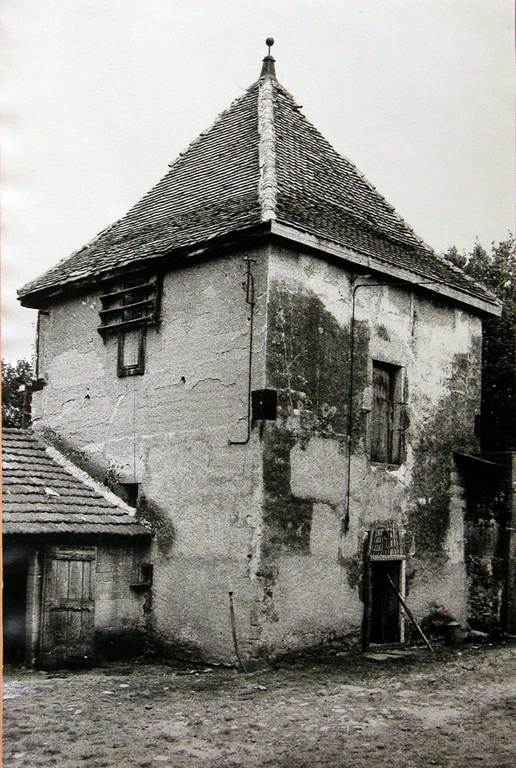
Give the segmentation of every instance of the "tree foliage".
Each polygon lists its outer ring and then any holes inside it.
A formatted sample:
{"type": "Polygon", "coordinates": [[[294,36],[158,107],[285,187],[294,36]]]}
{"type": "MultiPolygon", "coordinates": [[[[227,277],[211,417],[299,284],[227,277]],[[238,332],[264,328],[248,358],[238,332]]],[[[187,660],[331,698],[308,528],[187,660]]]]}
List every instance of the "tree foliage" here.
{"type": "Polygon", "coordinates": [[[460,252],[453,246],[444,256],[486,287],[502,301],[502,314],[500,318],[490,318],[484,321],[482,384],[481,442],[483,451],[516,450],[516,309],[515,305],[516,291],[516,244],[513,235],[498,244],[493,243],[489,253],[477,242],[470,253],[460,252]]]}
{"type": "Polygon", "coordinates": [[[14,365],[2,359],[2,426],[8,428],[20,428],[27,425],[30,420],[29,406],[30,402],[30,389],[23,390],[31,384],[33,373],[32,364],[25,359],[19,359],[14,365]],[[24,408],[27,416],[24,422],[24,408]]]}

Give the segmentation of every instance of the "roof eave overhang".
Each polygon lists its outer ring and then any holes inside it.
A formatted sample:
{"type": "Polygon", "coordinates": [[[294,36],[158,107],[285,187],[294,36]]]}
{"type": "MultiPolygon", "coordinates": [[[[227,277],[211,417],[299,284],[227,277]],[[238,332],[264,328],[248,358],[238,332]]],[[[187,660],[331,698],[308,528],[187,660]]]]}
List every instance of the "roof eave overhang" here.
{"type": "Polygon", "coordinates": [[[57,535],[102,536],[132,538],[139,537],[153,538],[153,532],[137,524],[133,526],[120,526],[121,530],[113,530],[104,526],[89,526],[81,524],[66,523],[61,525],[56,524],[52,527],[45,523],[29,523],[23,524],[4,523],[2,529],[2,536],[57,535]]]}
{"type": "Polygon", "coordinates": [[[393,265],[378,257],[353,249],[284,224],[276,221],[271,221],[271,233],[280,238],[319,251],[369,270],[381,273],[408,285],[420,287],[425,290],[460,303],[476,310],[477,314],[500,317],[502,310],[502,304],[493,297],[493,302],[485,300],[428,276],[393,265]]]}
{"type": "Polygon", "coordinates": [[[126,273],[128,267],[141,271],[149,269],[173,268],[176,264],[180,264],[187,260],[197,258],[201,259],[206,255],[218,251],[222,252],[249,239],[254,239],[262,237],[270,232],[270,220],[265,222],[228,233],[202,242],[179,248],[173,248],[163,252],[157,253],[145,259],[138,258],[128,259],[110,269],[99,268],[82,278],[71,280],[50,286],[24,292],[24,287],[18,291],[18,299],[23,307],[37,309],[46,308],[53,299],[64,296],[71,296],[81,292],[100,281],[108,281],[116,278],[126,273]]]}
{"type": "Polygon", "coordinates": [[[140,270],[170,268],[190,259],[203,257],[218,251],[222,252],[249,239],[258,239],[269,233],[280,239],[294,243],[375,272],[383,274],[403,283],[414,286],[454,301],[473,309],[482,316],[501,317],[502,304],[493,297],[493,301],[488,301],[426,275],[422,272],[418,273],[392,264],[376,256],[343,245],[271,219],[260,224],[234,231],[225,235],[186,247],[169,250],[144,259],[130,259],[109,270],[99,269],[83,278],[24,293],[23,288],[17,297],[23,307],[38,309],[45,308],[55,298],[74,295],[83,291],[99,280],[108,280],[115,279],[126,272],[128,267],[140,270]]]}

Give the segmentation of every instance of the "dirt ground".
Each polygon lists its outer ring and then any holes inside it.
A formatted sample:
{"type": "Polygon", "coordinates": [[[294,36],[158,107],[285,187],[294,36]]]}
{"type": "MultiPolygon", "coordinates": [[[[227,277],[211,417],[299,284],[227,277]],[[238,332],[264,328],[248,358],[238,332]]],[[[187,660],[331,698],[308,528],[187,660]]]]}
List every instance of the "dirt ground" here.
{"type": "Polygon", "coordinates": [[[218,768],[293,767],[359,768],[451,766],[458,768],[482,766],[511,768],[516,765],[516,646],[515,642],[489,646],[464,646],[461,652],[440,646],[433,658],[425,649],[397,652],[388,657],[351,654],[322,658],[308,657],[249,675],[230,669],[175,664],[131,662],[86,671],[34,672],[18,668],[4,669],[4,768],[56,766],[60,768],[158,766],[218,768]]]}

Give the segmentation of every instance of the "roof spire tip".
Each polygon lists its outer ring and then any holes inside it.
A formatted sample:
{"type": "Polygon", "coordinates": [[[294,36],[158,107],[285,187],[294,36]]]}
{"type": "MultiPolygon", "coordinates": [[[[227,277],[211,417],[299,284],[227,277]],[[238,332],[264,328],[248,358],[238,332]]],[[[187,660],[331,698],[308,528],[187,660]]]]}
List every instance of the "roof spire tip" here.
{"type": "Polygon", "coordinates": [[[268,54],[263,60],[262,70],[260,75],[260,79],[267,77],[271,77],[276,78],[275,67],[275,60],[271,54],[271,48],[274,43],[274,39],[272,37],[268,37],[265,42],[268,47],[268,54]]]}

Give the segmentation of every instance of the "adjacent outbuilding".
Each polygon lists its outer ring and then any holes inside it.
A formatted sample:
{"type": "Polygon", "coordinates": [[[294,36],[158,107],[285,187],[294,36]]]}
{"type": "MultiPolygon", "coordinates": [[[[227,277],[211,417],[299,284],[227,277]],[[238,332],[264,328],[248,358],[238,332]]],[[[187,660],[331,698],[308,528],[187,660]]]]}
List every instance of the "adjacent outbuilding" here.
{"type": "Polygon", "coordinates": [[[6,661],[22,661],[47,667],[93,662],[96,656],[121,656],[143,650],[148,621],[150,580],[149,548],[151,535],[149,529],[136,520],[135,511],[75,467],[57,451],[46,446],[28,431],[8,429],[3,431],[2,457],[3,477],[4,650],[6,661]]]}

